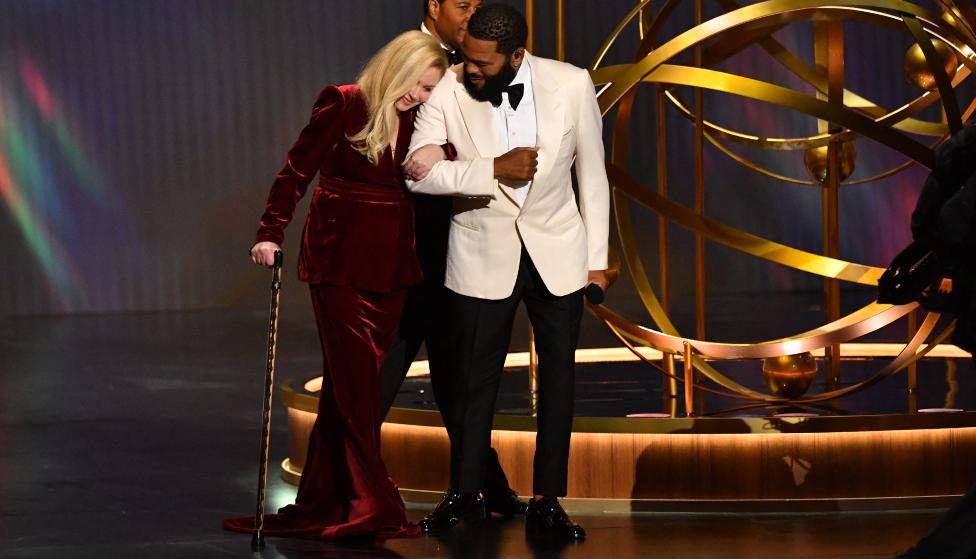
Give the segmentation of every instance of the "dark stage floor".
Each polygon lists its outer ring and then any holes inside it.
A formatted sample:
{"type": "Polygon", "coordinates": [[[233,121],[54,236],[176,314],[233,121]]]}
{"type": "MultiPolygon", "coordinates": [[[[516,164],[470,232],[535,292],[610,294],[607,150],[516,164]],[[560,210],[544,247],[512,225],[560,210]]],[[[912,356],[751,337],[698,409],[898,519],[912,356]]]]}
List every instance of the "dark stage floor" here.
{"type": "MultiPolygon", "coordinates": [[[[207,312],[3,319],[0,330],[0,558],[249,557],[249,537],[220,530],[222,517],[250,513],[253,507],[263,361],[264,311],[207,312]]],[[[882,513],[677,515],[669,514],[576,517],[590,532],[586,543],[557,549],[525,540],[522,522],[490,523],[477,530],[456,532],[449,539],[423,538],[389,541],[384,544],[326,544],[271,539],[263,557],[614,557],[792,557],[888,557],[912,544],[939,516],[939,510],[882,513]]],[[[320,357],[313,324],[306,308],[285,309],[279,357],[279,378],[299,378],[318,369],[320,357]]],[[[288,503],[295,489],[279,480],[277,465],[287,455],[284,409],[276,405],[272,438],[272,477],[269,509],[288,503]]],[[[590,317],[584,330],[584,346],[605,345],[609,338],[590,317]]],[[[524,329],[516,334],[513,349],[524,348],[524,329]]],[[[425,511],[413,507],[411,516],[418,519],[425,511]]],[[[960,367],[959,378],[972,375],[960,367]]],[[[946,395],[932,395],[936,403],[946,395]]]]}

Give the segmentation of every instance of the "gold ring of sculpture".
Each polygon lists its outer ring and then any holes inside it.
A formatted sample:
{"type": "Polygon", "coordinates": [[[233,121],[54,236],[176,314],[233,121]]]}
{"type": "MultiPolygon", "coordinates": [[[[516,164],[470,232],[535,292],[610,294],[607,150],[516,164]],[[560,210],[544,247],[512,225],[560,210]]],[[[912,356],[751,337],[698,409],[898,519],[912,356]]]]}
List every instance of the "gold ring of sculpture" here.
{"type": "MultiPolygon", "coordinates": [[[[691,211],[648,188],[627,174],[623,167],[625,149],[618,149],[617,142],[625,146],[634,96],[640,82],[708,89],[737,95],[797,111],[840,126],[842,131],[803,138],[766,138],[733,131],[703,120],[708,140],[733,159],[755,171],[792,183],[817,184],[776,174],[744,160],[720,144],[716,137],[778,150],[804,149],[855,136],[866,137],[902,153],[909,161],[875,176],[846,184],[860,184],[891,175],[919,162],[931,169],[936,147],[976,111],[976,100],[961,113],[952,90],[976,68],[972,57],[976,36],[960,16],[941,21],[926,10],[909,2],[882,0],[835,0],[829,6],[814,0],[771,0],[736,9],[695,26],[652,50],[650,38],[678,3],[668,0],[642,32],[642,41],[633,63],[599,67],[605,55],[625,27],[650,3],[644,0],[627,15],[604,44],[591,67],[591,77],[600,90],[597,97],[604,115],[617,105],[615,143],[607,166],[622,254],[639,295],[657,329],[637,325],[605,307],[591,304],[591,309],[632,352],[646,361],[633,344],[648,346],[678,356],[690,345],[695,369],[729,392],[722,392],[702,386],[696,388],[736,397],[774,403],[787,399],[746,388],[710,366],[708,360],[762,358],[800,353],[851,340],[890,324],[918,308],[917,304],[895,306],[872,303],[838,320],[811,331],[780,339],[747,344],[718,343],[682,337],[662,308],[641,261],[629,209],[630,200],[710,240],[763,259],[828,278],[875,286],[883,270],[792,248],[725,225],[691,211]],[[676,57],[707,40],[718,38],[711,46],[714,60],[749,45],[747,40],[729,46],[722,35],[736,31],[759,43],[788,69],[821,92],[826,90],[826,79],[767,35],[787,24],[814,17],[857,19],[909,30],[929,62],[938,88],[890,112],[845,89],[843,104],[836,104],[775,84],[701,67],[670,64],[676,57]],[[950,45],[963,65],[951,81],[934,57],[933,37],[950,45]],[[948,124],[917,120],[911,117],[941,100],[948,124]],[[940,137],[928,146],[900,132],[940,137]]],[[[911,365],[948,337],[955,324],[949,324],[926,347],[921,347],[939,322],[940,315],[929,312],[913,337],[890,363],[861,383],[790,402],[810,402],[834,399],[866,388],[911,365]]],[[[697,118],[670,90],[667,97],[687,118],[697,118]]],[[[736,7],[730,0],[719,0],[726,7],[736,7]]],[[[682,380],[662,369],[663,374],[682,380]]]]}
{"type": "MultiPolygon", "coordinates": [[[[703,67],[723,60],[755,42],[791,72],[823,94],[827,90],[826,77],[794,55],[768,34],[784,26],[794,19],[839,11],[849,18],[894,27],[904,27],[924,35],[919,44],[929,42],[928,36],[935,37],[953,49],[963,62],[949,87],[953,88],[968,77],[973,62],[959,40],[951,41],[946,31],[918,28],[912,30],[914,18],[901,17],[876,10],[831,5],[811,7],[791,11],[786,20],[781,13],[768,14],[749,23],[755,27],[750,31],[767,33],[756,37],[739,33],[717,34],[717,40],[705,50],[703,67]],[[764,28],[761,22],[770,21],[764,28]]],[[[825,145],[829,142],[851,137],[854,132],[827,133],[801,138],[772,138],[736,132],[720,126],[706,119],[703,124],[707,130],[706,139],[733,160],[755,171],[783,181],[799,184],[816,185],[815,181],[785,176],[768,170],[739,156],[719,141],[719,137],[739,143],[777,150],[796,150],[825,145]]],[[[911,117],[940,99],[940,90],[927,92],[891,113],[851,91],[844,90],[844,105],[873,116],[880,125],[889,124],[898,129],[913,133],[940,137],[930,148],[936,148],[949,131],[950,126],[942,123],[916,120],[911,117]]],[[[602,47],[592,68],[595,83],[603,83],[622,70],[621,66],[598,68],[599,64],[625,25],[639,13],[646,2],[632,10],[602,47]]],[[[912,166],[916,161],[910,160],[871,177],[844,182],[843,185],[864,184],[893,175],[912,166]]],[[[686,118],[694,119],[694,113],[685,106],[669,88],[665,95],[686,118]]],[[[650,25],[648,37],[655,26],[663,22],[676,2],[668,2],[650,25]]],[[[719,4],[729,9],[739,7],[729,0],[719,0],[719,4]]],[[[976,101],[968,108],[963,118],[967,118],[976,107],[976,101]]],[[[925,14],[924,10],[918,9],[915,13],[925,14]]]]}

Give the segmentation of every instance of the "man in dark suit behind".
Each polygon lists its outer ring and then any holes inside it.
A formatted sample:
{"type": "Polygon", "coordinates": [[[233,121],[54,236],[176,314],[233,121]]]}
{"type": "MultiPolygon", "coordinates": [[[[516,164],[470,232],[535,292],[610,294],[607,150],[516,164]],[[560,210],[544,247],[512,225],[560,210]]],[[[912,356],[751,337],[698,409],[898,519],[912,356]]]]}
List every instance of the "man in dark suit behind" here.
{"type": "MultiPolygon", "coordinates": [[[[452,402],[450,384],[453,377],[449,368],[449,348],[445,331],[447,298],[444,283],[448,236],[452,205],[452,198],[444,196],[416,195],[416,250],[424,276],[424,282],[408,293],[401,321],[383,369],[383,416],[389,411],[411,364],[416,357],[422,343],[426,343],[427,354],[434,397],[442,415],[446,416],[452,402]]],[[[423,0],[425,13],[420,29],[438,40],[448,54],[451,64],[460,63],[460,43],[466,31],[468,21],[482,0],[423,0]]],[[[508,517],[524,514],[527,507],[510,488],[507,478],[499,463],[497,453],[491,448],[487,465],[485,500],[487,510],[508,517]]]]}
{"type": "MultiPolygon", "coordinates": [[[[976,365],[976,154],[976,127],[970,126],[956,133],[936,151],[935,164],[923,187],[912,216],[912,235],[915,241],[929,241],[956,264],[952,271],[954,311],[957,321],[952,340],[954,344],[972,354],[976,365]]],[[[976,557],[976,534],[972,528],[976,523],[976,482],[968,490],[939,521],[914,547],[899,555],[896,559],[921,559],[925,558],[962,559],[976,557]]]]}

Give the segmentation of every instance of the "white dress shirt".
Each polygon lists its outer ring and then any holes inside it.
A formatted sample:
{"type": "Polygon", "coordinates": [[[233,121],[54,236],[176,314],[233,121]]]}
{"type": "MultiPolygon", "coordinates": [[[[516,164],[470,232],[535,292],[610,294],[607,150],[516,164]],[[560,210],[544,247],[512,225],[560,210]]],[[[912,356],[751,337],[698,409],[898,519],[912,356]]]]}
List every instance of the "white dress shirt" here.
{"type": "MultiPolygon", "coordinates": [[[[495,126],[500,147],[506,152],[517,147],[535,147],[537,143],[537,119],[532,88],[531,69],[527,58],[523,58],[521,65],[510,85],[523,84],[524,92],[517,109],[512,109],[507,92],[502,94],[502,103],[497,107],[492,107],[495,126]]],[[[524,202],[533,181],[502,181],[507,185],[514,188],[515,199],[521,207],[524,202]]]]}
{"type": "MultiPolygon", "coordinates": [[[[422,22],[420,27],[420,31],[424,33],[433,37],[434,36],[424,22],[422,22]]],[[[440,44],[441,48],[448,52],[452,52],[455,50],[449,47],[441,42],[440,44]]]]}

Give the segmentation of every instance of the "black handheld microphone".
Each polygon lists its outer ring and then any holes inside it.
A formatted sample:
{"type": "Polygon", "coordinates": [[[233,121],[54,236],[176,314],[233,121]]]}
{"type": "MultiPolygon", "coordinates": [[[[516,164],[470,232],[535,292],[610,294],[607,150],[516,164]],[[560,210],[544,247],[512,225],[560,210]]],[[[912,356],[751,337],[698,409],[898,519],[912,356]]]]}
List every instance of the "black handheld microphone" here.
{"type": "Polygon", "coordinates": [[[594,283],[590,283],[585,289],[585,296],[590,303],[596,305],[602,304],[605,298],[605,292],[600,286],[594,283]]]}

